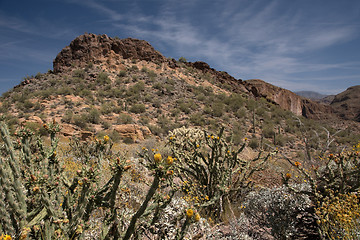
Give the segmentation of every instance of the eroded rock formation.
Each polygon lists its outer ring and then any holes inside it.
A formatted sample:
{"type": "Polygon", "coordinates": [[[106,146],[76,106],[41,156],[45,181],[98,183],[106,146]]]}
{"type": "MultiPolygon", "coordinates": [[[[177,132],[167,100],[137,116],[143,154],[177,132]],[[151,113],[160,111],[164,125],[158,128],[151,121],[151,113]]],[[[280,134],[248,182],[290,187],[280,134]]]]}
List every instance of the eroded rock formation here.
{"type": "Polygon", "coordinates": [[[66,71],[73,66],[84,67],[90,63],[97,63],[106,62],[107,58],[111,57],[120,59],[121,58],[125,59],[129,58],[157,62],[164,62],[168,60],[161,54],[157,51],[146,41],[131,38],[121,39],[108,37],[107,35],[85,34],[76,38],[58,54],[53,63],[54,72],[57,73],[66,71]]]}

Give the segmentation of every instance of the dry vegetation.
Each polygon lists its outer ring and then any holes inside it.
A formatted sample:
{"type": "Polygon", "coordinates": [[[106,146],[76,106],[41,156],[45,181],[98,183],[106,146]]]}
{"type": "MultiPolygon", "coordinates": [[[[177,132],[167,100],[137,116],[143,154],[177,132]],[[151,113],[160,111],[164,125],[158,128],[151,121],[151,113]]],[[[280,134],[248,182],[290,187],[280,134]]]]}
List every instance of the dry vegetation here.
{"type": "Polygon", "coordinates": [[[73,67],[71,72],[56,74],[50,72],[25,78],[30,83],[5,93],[1,99],[1,111],[0,226],[1,239],[115,239],[339,239],[355,239],[359,237],[359,144],[360,137],[349,128],[337,129],[322,123],[296,116],[261,98],[255,99],[218,82],[214,76],[188,66],[184,58],[177,62],[177,68],[145,61],[122,59],[118,65],[89,63],[85,68],[73,67]],[[125,123],[149,128],[152,134],[144,140],[122,136],[116,129],[125,123]],[[83,141],[78,139],[85,130],[92,136],[83,141]],[[59,131],[62,140],[58,142],[59,131]]]}

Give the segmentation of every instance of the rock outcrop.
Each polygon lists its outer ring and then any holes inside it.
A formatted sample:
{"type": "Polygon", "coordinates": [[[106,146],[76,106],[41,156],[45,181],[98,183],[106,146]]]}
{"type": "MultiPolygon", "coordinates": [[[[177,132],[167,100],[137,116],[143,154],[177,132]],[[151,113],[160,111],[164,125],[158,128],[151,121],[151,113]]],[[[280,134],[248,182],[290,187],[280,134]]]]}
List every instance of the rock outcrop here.
{"type": "Polygon", "coordinates": [[[155,62],[163,62],[168,61],[162,54],[156,51],[147,41],[130,38],[122,39],[109,37],[106,35],[85,34],[76,38],[58,54],[53,63],[54,73],[64,72],[75,66],[80,67],[84,67],[90,63],[97,63],[106,62],[110,58],[127,59],[127,58],[143,60],[155,62]]]}
{"type": "Polygon", "coordinates": [[[256,97],[263,97],[269,101],[274,103],[278,105],[282,108],[290,111],[299,116],[303,116],[308,118],[317,119],[321,119],[326,118],[334,112],[331,107],[321,104],[315,102],[308,99],[303,98],[290,91],[270,84],[258,79],[252,79],[244,82],[247,89],[256,97]]]}
{"type": "Polygon", "coordinates": [[[345,91],[335,96],[333,100],[330,105],[334,108],[335,112],[342,118],[348,120],[354,120],[360,122],[360,85],[358,85],[349,88],[345,91]]]}
{"type": "Polygon", "coordinates": [[[144,140],[147,136],[151,135],[151,132],[148,127],[144,126],[140,126],[136,124],[122,124],[124,125],[120,125],[114,126],[114,130],[118,132],[120,136],[124,139],[131,139],[132,142],[135,142],[144,140]]]}

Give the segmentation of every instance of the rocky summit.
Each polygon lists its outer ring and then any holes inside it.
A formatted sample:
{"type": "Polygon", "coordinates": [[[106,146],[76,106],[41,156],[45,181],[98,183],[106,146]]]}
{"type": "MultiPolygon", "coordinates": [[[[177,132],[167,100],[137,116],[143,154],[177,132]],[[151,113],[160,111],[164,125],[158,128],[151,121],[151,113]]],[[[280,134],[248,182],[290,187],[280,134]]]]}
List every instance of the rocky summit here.
{"type": "Polygon", "coordinates": [[[120,58],[127,59],[129,58],[134,59],[150,61],[159,63],[167,61],[166,59],[162,54],[157,52],[147,41],[130,38],[125,39],[111,38],[106,35],[85,34],[78,37],[71,42],[69,46],[66,47],[58,54],[53,63],[54,72],[57,73],[66,71],[75,66],[78,67],[85,67],[86,64],[93,63],[97,64],[108,61],[114,61],[111,63],[117,64],[120,58]]]}

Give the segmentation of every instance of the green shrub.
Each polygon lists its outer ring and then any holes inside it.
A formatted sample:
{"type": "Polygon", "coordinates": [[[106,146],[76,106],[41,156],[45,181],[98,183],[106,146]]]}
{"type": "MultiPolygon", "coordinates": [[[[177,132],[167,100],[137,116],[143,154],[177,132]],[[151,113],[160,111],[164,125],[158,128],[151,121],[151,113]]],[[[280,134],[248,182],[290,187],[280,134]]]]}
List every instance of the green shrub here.
{"type": "Polygon", "coordinates": [[[251,147],[253,149],[257,149],[259,147],[259,143],[257,139],[255,138],[254,138],[250,140],[249,143],[249,147],[251,147]]]}
{"type": "Polygon", "coordinates": [[[151,69],[148,73],[149,78],[152,79],[158,76],[157,75],[153,70],[152,71],[151,69]]]}
{"type": "Polygon", "coordinates": [[[114,108],[114,104],[111,102],[107,102],[103,104],[102,104],[100,108],[100,112],[103,114],[109,114],[113,112],[114,108]]]}
{"type": "Polygon", "coordinates": [[[97,75],[96,82],[98,85],[103,85],[110,84],[111,82],[111,81],[108,76],[108,74],[104,72],[101,72],[97,75]]]}
{"type": "Polygon", "coordinates": [[[191,115],[189,119],[190,119],[190,122],[197,126],[203,126],[205,123],[205,119],[202,115],[201,113],[195,113],[191,115]]]}
{"type": "Polygon", "coordinates": [[[129,87],[128,92],[130,96],[132,95],[136,95],[145,90],[145,83],[142,81],[140,81],[133,85],[134,86],[129,87]]]}
{"type": "Polygon", "coordinates": [[[83,129],[87,128],[87,116],[84,114],[75,114],[72,118],[75,125],[83,129]]]}
{"type": "Polygon", "coordinates": [[[86,120],[91,123],[96,124],[100,123],[100,113],[97,109],[93,108],[91,108],[89,112],[86,116],[86,120]]]}
{"type": "Polygon", "coordinates": [[[131,106],[130,111],[130,112],[140,114],[138,113],[142,113],[145,112],[145,108],[146,109],[144,104],[135,104],[131,106]]]}
{"type": "Polygon", "coordinates": [[[102,127],[105,129],[107,129],[111,128],[112,124],[111,123],[107,121],[103,121],[102,123],[102,127]]]}
{"type": "Polygon", "coordinates": [[[62,121],[66,123],[71,123],[73,116],[73,111],[69,110],[65,111],[65,112],[62,118],[62,121]]]}
{"type": "Polygon", "coordinates": [[[85,79],[85,70],[83,69],[78,69],[73,72],[73,77],[81,79],[85,79]]]}
{"type": "Polygon", "coordinates": [[[130,69],[132,71],[138,71],[139,70],[137,66],[138,65],[132,65],[130,69]]]}
{"type": "Polygon", "coordinates": [[[268,125],[264,125],[263,128],[263,136],[266,138],[274,138],[275,133],[274,128],[274,126],[270,124],[266,124],[268,125]]]}
{"type": "Polygon", "coordinates": [[[133,120],[131,116],[127,114],[123,113],[121,113],[118,118],[117,121],[118,124],[129,124],[133,123],[133,120]]]}
{"type": "Polygon", "coordinates": [[[223,115],[224,111],[224,104],[219,102],[217,102],[213,104],[212,107],[212,112],[211,114],[216,117],[221,117],[223,115]]]}
{"type": "Polygon", "coordinates": [[[120,77],[126,77],[127,74],[125,70],[121,70],[118,75],[120,77]]]}
{"type": "Polygon", "coordinates": [[[185,57],[180,57],[178,61],[182,63],[186,63],[187,61],[185,57]]]}
{"type": "Polygon", "coordinates": [[[186,114],[189,114],[190,113],[190,109],[191,105],[190,104],[185,102],[181,102],[178,106],[180,110],[186,114]]]}

